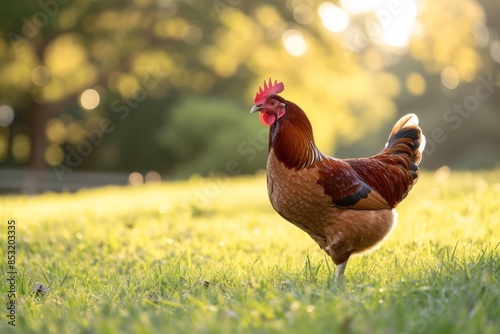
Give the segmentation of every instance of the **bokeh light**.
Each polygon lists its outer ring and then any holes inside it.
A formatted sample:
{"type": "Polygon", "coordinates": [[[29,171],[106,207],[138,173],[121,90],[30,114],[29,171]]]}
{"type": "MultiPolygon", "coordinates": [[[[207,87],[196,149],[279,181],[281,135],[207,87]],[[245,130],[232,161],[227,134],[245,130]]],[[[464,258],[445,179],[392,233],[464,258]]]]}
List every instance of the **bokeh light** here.
{"type": "Polygon", "coordinates": [[[129,176],[128,180],[130,185],[136,186],[141,185],[144,183],[144,178],[142,174],[138,172],[132,172],[129,176]]]}
{"type": "Polygon", "coordinates": [[[0,108],[0,126],[4,127],[8,127],[12,122],[14,119],[14,112],[12,108],[8,105],[1,105],[0,108]]]}
{"type": "Polygon", "coordinates": [[[80,98],[80,102],[81,106],[87,110],[92,110],[96,108],[99,105],[100,101],[100,96],[98,92],[96,90],[92,89],[87,89],[81,94],[80,98]]]}
{"type": "Polygon", "coordinates": [[[62,78],[67,77],[69,73],[74,74],[85,61],[86,53],[85,48],[81,45],[76,37],[70,34],[63,34],[51,42],[47,47],[45,57],[45,63],[49,72],[50,72],[53,77],[62,78]]]}
{"type": "Polygon", "coordinates": [[[77,22],[78,18],[78,9],[76,8],[68,7],[64,10],[59,12],[57,17],[58,19],[59,27],[63,30],[68,30],[74,26],[77,22]]]}
{"type": "Polygon", "coordinates": [[[288,53],[294,56],[298,57],[304,55],[307,51],[307,44],[303,36],[299,31],[295,30],[288,30],[283,36],[283,43],[288,53]]]}
{"type": "Polygon", "coordinates": [[[341,7],[350,13],[354,15],[363,14],[363,13],[367,13],[374,10],[375,9],[374,5],[375,5],[377,1],[371,0],[373,1],[359,0],[341,0],[340,3],[341,3],[341,7]]]}
{"type": "Polygon", "coordinates": [[[306,5],[298,5],[293,11],[293,16],[295,20],[299,23],[303,25],[307,25],[312,23],[313,22],[315,18],[315,14],[313,10],[310,6],[306,5]]]}
{"type": "Polygon", "coordinates": [[[57,144],[61,144],[66,140],[67,136],[67,131],[65,126],[63,122],[59,119],[52,119],[47,122],[45,129],[46,135],[46,136],[49,140],[52,143],[57,144]]]}
{"type": "Polygon", "coordinates": [[[323,24],[327,30],[337,33],[343,32],[350,24],[350,18],[348,13],[344,10],[329,2],[325,2],[318,7],[318,13],[322,20],[323,24]]]}
{"type": "Polygon", "coordinates": [[[31,79],[33,83],[37,86],[43,86],[49,81],[50,77],[50,73],[47,67],[43,66],[39,65],[41,66],[37,66],[32,70],[31,75],[31,79]]]}
{"type": "Polygon", "coordinates": [[[500,42],[499,40],[495,40],[491,42],[490,47],[490,54],[492,58],[495,62],[500,63],[500,42]]]}
{"type": "Polygon", "coordinates": [[[64,152],[62,148],[58,145],[54,144],[52,144],[47,147],[45,151],[44,156],[46,163],[52,166],[56,166],[60,164],[63,161],[64,157],[64,152]]]}
{"type": "Polygon", "coordinates": [[[119,93],[123,96],[129,98],[131,97],[139,90],[140,86],[139,82],[135,76],[130,74],[121,74],[117,79],[117,83],[116,83],[119,93]]]}
{"type": "Polygon", "coordinates": [[[21,164],[26,162],[29,160],[31,152],[31,144],[30,139],[27,135],[23,134],[18,134],[13,138],[12,145],[12,154],[14,161],[21,164]]]}
{"type": "Polygon", "coordinates": [[[71,122],[67,127],[66,129],[67,133],[67,138],[68,142],[72,144],[76,144],[85,138],[84,137],[83,131],[84,131],[82,124],[78,122],[71,122]]]}
{"type": "Polygon", "coordinates": [[[416,72],[412,72],[410,73],[409,73],[406,79],[406,86],[408,90],[412,95],[419,96],[424,94],[426,90],[426,82],[424,78],[420,73],[416,72]]]}
{"type": "Polygon", "coordinates": [[[451,90],[456,88],[459,85],[460,79],[459,75],[456,69],[452,67],[448,66],[441,71],[441,81],[443,85],[447,88],[451,90]]]}
{"type": "Polygon", "coordinates": [[[380,27],[380,33],[377,39],[382,43],[388,46],[396,48],[401,48],[405,47],[409,44],[410,38],[416,22],[417,14],[417,6],[414,0],[402,0],[399,2],[388,2],[383,5],[384,6],[375,12],[378,19],[380,27]]]}
{"type": "Polygon", "coordinates": [[[157,182],[161,182],[162,179],[160,173],[159,173],[156,171],[151,171],[147,173],[145,177],[145,182],[148,183],[157,182]]]}
{"type": "Polygon", "coordinates": [[[189,26],[185,27],[182,33],[182,37],[184,41],[188,44],[192,45],[196,44],[200,42],[203,36],[203,32],[201,28],[195,25],[187,25],[189,26]]]}
{"type": "MultiPolygon", "coordinates": [[[[180,147],[178,138],[150,136],[131,146],[127,133],[140,132],[160,133],[160,128],[173,129],[169,114],[185,101],[201,98],[181,120],[189,126],[195,120],[212,121],[216,113],[201,114],[209,100],[218,100],[219,111],[230,117],[239,108],[225,105],[226,100],[234,100],[243,106],[252,101],[259,82],[270,76],[284,82],[287,87],[285,96],[304,108],[315,130],[316,142],[325,152],[340,152],[353,143],[353,155],[365,152],[374,144],[362,142],[367,134],[377,132],[411,105],[424,115],[434,110],[446,111],[448,106],[471,94],[482,80],[500,82],[500,36],[495,22],[498,8],[477,0],[458,1],[445,10],[446,0],[319,0],[288,0],[281,3],[234,0],[218,1],[205,6],[171,0],[133,0],[128,7],[113,3],[104,7],[66,8],[52,18],[50,35],[42,34],[9,44],[9,39],[0,42],[0,56],[4,64],[0,82],[0,157],[7,168],[18,167],[12,156],[14,136],[24,134],[29,137],[30,167],[39,168],[58,161],[58,147],[66,151],[66,144],[76,147],[88,138],[90,132],[99,130],[101,120],[110,118],[121,129],[105,139],[77,170],[124,172],[140,171],[145,184],[153,177],[146,172],[154,167],[161,175],[169,178],[186,177],[192,173],[207,175],[206,167],[214,162],[214,168],[224,168],[221,144],[238,148],[240,132],[219,134],[223,141],[205,126],[194,132],[181,131],[186,147],[180,147]],[[136,115],[146,109],[139,122],[120,122],[123,117],[136,115]],[[213,144],[209,149],[196,151],[197,142],[213,144]]],[[[479,91],[492,96],[482,103],[481,108],[495,111],[494,88],[479,91]]],[[[243,169],[245,174],[261,167],[265,151],[259,152],[256,160],[243,169]]],[[[480,164],[463,150],[458,151],[464,164],[480,164]]],[[[462,134],[457,131],[442,145],[443,149],[456,147],[453,136],[462,134]]],[[[430,118],[426,126],[432,130],[443,117],[430,118]]],[[[237,120],[244,131],[250,130],[254,122],[237,120]]],[[[448,157],[433,155],[429,162],[441,160],[454,166],[448,157]]],[[[39,10],[35,4],[24,8],[26,16],[39,10]]],[[[470,120],[471,129],[482,131],[478,120],[470,120]]],[[[17,137],[18,158],[25,142],[17,137]]],[[[484,148],[495,152],[490,140],[485,140],[484,148]]],[[[484,154],[485,167],[495,154],[484,154]]],[[[8,29],[10,17],[3,23],[8,29]]]]}

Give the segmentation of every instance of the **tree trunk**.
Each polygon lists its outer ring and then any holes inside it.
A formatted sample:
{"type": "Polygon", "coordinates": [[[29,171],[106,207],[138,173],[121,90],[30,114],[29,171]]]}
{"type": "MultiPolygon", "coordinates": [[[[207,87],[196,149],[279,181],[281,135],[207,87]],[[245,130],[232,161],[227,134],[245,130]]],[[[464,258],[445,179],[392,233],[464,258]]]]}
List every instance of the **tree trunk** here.
{"type": "Polygon", "coordinates": [[[40,103],[33,101],[31,111],[29,126],[29,132],[31,135],[31,153],[28,165],[28,172],[25,179],[22,191],[26,193],[36,193],[44,190],[43,187],[44,180],[40,180],[40,175],[45,175],[42,173],[37,173],[47,168],[48,166],[45,160],[45,151],[48,145],[47,137],[45,132],[46,126],[49,120],[63,113],[68,104],[76,97],[72,94],[55,103],[40,104],[40,103]]]}
{"type": "Polygon", "coordinates": [[[29,159],[27,172],[23,181],[22,192],[25,193],[36,193],[42,190],[42,185],[44,181],[40,179],[40,175],[44,175],[40,173],[46,166],[44,155],[47,144],[47,140],[45,132],[45,128],[48,121],[52,116],[52,110],[48,108],[50,105],[41,104],[33,101],[30,113],[29,129],[31,144],[31,154],[29,159]]]}

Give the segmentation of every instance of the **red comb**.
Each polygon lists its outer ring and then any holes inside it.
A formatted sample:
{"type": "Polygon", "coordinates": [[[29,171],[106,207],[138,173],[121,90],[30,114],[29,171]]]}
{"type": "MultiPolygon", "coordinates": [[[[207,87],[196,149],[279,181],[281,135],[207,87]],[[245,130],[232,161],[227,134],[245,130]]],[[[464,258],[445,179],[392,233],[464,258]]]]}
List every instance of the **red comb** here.
{"type": "Polygon", "coordinates": [[[276,79],[273,85],[271,78],[269,78],[269,83],[268,85],[266,81],[264,81],[264,89],[261,88],[263,87],[259,87],[259,91],[257,92],[254,101],[255,106],[264,102],[268,96],[282,92],[284,89],[284,85],[282,82],[278,83],[276,79]]]}

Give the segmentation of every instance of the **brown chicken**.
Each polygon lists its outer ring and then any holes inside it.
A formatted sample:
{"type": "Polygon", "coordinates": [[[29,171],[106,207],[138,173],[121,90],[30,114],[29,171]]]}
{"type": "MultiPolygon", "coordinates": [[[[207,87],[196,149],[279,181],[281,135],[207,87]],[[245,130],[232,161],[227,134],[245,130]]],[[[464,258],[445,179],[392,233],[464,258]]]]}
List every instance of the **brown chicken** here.
{"type": "Polygon", "coordinates": [[[378,154],[371,157],[358,159],[337,159],[321,153],[316,146],[311,125],[305,113],[300,107],[278,95],[285,89],[283,83],[273,82],[269,78],[269,84],[265,82],[256,95],[251,113],[260,112],[260,119],[265,125],[270,126],[267,171],[268,194],[273,207],[282,217],[309,234],[332,259],[336,265],[336,280],[341,279],[351,254],[363,252],[375,247],[387,236],[397,221],[397,214],[394,209],[406,196],[418,179],[419,174],[418,169],[425,143],[425,139],[418,125],[417,115],[409,114],[401,118],[395,125],[383,150],[378,154]]]}

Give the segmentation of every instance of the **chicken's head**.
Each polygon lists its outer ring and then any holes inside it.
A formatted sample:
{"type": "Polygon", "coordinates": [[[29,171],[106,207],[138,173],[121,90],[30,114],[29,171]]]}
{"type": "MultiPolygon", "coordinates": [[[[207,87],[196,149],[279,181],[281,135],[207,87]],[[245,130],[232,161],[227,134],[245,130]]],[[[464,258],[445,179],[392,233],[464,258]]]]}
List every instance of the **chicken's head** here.
{"type": "Polygon", "coordinates": [[[286,110],[286,105],[282,102],[277,94],[284,90],[284,85],[282,82],[278,83],[275,79],[274,85],[272,82],[271,77],[268,84],[265,80],[263,88],[259,86],[259,91],[257,92],[254,101],[254,105],[250,112],[253,113],[259,111],[260,113],[260,119],[263,124],[267,126],[271,126],[280,118],[285,114],[286,110]]]}

